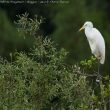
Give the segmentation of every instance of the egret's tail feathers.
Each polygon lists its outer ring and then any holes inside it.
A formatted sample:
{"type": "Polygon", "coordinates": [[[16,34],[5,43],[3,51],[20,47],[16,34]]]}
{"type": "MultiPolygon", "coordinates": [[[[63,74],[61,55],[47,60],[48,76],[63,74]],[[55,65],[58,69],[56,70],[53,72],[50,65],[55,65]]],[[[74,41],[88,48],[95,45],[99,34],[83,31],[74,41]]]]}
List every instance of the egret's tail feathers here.
{"type": "Polygon", "coordinates": [[[103,59],[100,59],[100,63],[103,64],[104,64],[105,60],[105,58],[101,58],[103,59]]]}

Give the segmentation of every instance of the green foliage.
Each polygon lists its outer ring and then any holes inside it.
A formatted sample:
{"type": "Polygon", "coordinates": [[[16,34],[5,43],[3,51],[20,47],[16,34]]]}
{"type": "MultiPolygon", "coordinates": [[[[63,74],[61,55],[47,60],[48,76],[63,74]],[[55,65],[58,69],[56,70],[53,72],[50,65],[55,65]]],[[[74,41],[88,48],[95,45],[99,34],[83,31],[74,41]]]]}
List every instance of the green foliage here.
{"type": "MultiPolygon", "coordinates": [[[[89,76],[83,74],[82,70],[79,66],[75,65],[75,66],[68,65],[64,62],[68,54],[68,52],[64,49],[63,48],[59,49],[58,50],[57,45],[48,38],[42,38],[41,36],[37,36],[37,34],[34,34],[34,40],[35,40],[33,49],[27,54],[23,52],[17,52],[13,54],[12,53],[10,54],[11,60],[11,62],[8,62],[7,60],[0,58],[0,109],[3,110],[96,110],[94,109],[107,110],[102,108],[106,107],[106,104],[109,102],[105,99],[109,97],[110,80],[109,77],[105,77],[105,78],[107,82],[103,83],[99,83],[99,87],[100,89],[97,94],[97,92],[90,83],[91,83],[88,79],[89,76]],[[15,60],[12,60],[14,56],[15,60]]],[[[86,66],[91,65],[90,61],[94,61],[95,60],[92,56],[91,59],[88,63],[88,65],[84,65],[82,66],[86,66]]],[[[23,35],[27,36],[29,34],[24,32],[25,34],[23,35]]],[[[29,21],[25,21],[25,22],[29,22],[31,20],[27,18],[29,21]]],[[[36,31],[32,30],[30,31],[34,31],[30,33],[34,33],[36,31]]],[[[33,38],[33,34],[30,34],[30,38],[32,36],[33,38]]],[[[26,30],[26,26],[23,31],[26,30]]],[[[81,63],[85,64],[85,62],[81,63]]]]}
{"type": "Polygon", "coordinates": [[[93,67],[94,63],[95,63],[96,59],[94,56],[90,56],[92,57],[88,60],[80,61],[80,63],[81,65],[89,68],[93,67]]]}
{"type": "MultiPolygon", "coordinates": [[[[28,110],[26,109],[32,110],[36,109],[39,110],[43,109],[47,110],[50,109],[59,110],[68,109],[81,108],[77,110],[82,110],[86,106],[88,109],[88,105],[86,104],[86,100],[81,100],[82,95],[83,97],[84,95],[87,100],[89,98],[87,98],[89,94],[89,90],[87,91],[86,77],[80,76],[78,80],[78,75],[73,72],[73,68],[66,65],[65,66],[64,60],[66,56],[67,52],[63,49],[59,50],[59,51],[54,47],[52,42],[48,39],[43,39],[45,40],[41,40],[39,47],[35,47],[35,48],[32,53],[29,54],[29,56],[24,53],[16,53],[16,59],[15,61],[10,63],[6,61],[1,60],[0,81],[0,88],[1,86],[0,93],[1,100],[0,105],[1,109],[6,109],[17,110],[21,109],[22,110],[28,110]]],[[[38,43],[39,40],[36,39],[38,43]]]]}
{"type": "Polygon", "coordinates": [[[16,51],[16,50],[20,51],[21,50],[28,50],[28,49],[33,46],[31,46],[33,42],[32,38],[28,38],[24,40],[23,35],[20,36],[19,34],[21,33],[18,33],[16,27],[14,27],[14,26],[10,21],[10,20],[7,15],[6,12],[5,12],[1,10],[0,11],[0,29],[1,27],[0,32],[0,54],[1,56],[9,58],[9,53],[12,52],[12,53],[16,51]]]}
{"type": "Polygon", "coordinates": [[[29,14],[28,13],[24,13],[26,14],[18,15],[16,16],[20,19],[16,20],[18,21],[14,23],[17,25],[18,29],[18,31],[22,34],[23,32],[24,36],[25,34],[27,38],[27,34],[29,36],[33,36],[34,37],[39,35],[38,31],[39,29],[39,27],[43,20],[40,18],[39,22],[37,16],[34,17],[34,20],[30,18],[28,18],[29,14]]]}

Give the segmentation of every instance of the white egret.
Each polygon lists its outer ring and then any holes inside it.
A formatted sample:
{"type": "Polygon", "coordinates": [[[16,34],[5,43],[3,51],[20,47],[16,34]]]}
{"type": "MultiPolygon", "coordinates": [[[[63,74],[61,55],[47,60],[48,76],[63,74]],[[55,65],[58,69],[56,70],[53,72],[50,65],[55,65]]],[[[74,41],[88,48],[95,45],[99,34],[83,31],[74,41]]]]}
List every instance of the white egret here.
{"type": "MultiPolygon", "coordinates": [[[[101,64],[104,64],[105,60],[105,42],[101,34],[97,29],[93,27],[93,23],[89,21],[85,22],[83,26],[81,26],[83,27],[78,30],[80,31],[84,29],[85,30],[85,34],[89,43],[91,50],[92,54],[95,55],[95,56],[99,61],[101,64]]],[[[99,72],[99,66],[98,68],[98,74],[99,72]]]]}

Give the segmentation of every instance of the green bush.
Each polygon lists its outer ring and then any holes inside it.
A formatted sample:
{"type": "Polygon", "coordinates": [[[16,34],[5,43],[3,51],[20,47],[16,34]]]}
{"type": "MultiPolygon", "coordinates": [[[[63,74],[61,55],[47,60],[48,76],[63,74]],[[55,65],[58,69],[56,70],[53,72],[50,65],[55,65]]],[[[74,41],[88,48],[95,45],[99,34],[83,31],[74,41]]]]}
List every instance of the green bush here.
{"type": "MultiPolygon", "coordinates": [[[[10,54],[11,60],[11,62],[8,62],[7,60],[0,58],[0,109],[3,110],[93,110],[98,109],[103,110],[104,105],[102,104],[105,104],[105,100],[106,96],[108,99],[108,93],[110,92],[108,88],[108,85],[106,87],[104,84],[100,83],[98,84],[101,86],[101,90],[99,90],[99,94],[94,93],[95,89],[92,89],[92,87],[88,78],[87,74],[83,73],[82,69],[77,65],[72,66],[65,63],[65,60],[67,56],[68,53],[64,48],[58,49],[56,44],[49,39],[48,38],[44,38],[35,34],[34,33],[34,38],[35,40],[33,48],[28,54],[21,52],[20,53],[16,52],[15,54],[10,54]],[[13,61],[13,57],[15,58],[13,61]]],[[[25,31],[27,27],[25,27],[22,32],[22,26],[19,32],[24,33],[25,37],[27,37],[26,31],[25,31]]],[[[28,24],[30,20],[27,18],[26,23],[28,26],[28,24]]],[[[34,23],[31,23],[31,27],[35,28],[34,27],[34,23]]],[[[33,37],[33,34],[30,34],[30,37],[33,37]]],[[[34,19],[30,21],[34,22],[34,19]]],[[[107,84],[110,84],[110,82],[108,83],[107,81],[107,84]]],[[[37,32],[33,31],[35,32],[30,32],[32,33],[37,32]]],[[[108,78],[105,79],[108,81],[108,78]]],[[[20,24],[19,22],[18,20],[18,24],[20,24]]]]}
{"type": "Polygon", "coordinates": [[[25,39],[24,40],[24,35],[19,32],[17,32],[17,28],[19,28],[18,24],[17,26],[12,23],[11,22],[6,12],[2,10],[0,10],[0,55],[3,57],[9,58],[7,59],[10,60],[9,57],[10,52],[13,53],[16,51],[17,48],[17,51],[26,51],[28,52],[30,47],[31,49],[32,47],[33,41],[32,37],[28,37],[25,39]]]}

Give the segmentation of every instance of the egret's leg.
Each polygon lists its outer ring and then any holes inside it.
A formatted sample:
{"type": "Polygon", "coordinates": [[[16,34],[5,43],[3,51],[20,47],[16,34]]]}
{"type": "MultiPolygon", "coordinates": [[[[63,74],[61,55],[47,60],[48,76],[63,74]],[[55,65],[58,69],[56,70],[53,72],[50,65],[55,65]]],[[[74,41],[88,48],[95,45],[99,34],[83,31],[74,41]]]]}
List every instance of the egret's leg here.
{"type": "Polygon", "coordinates": [[[100,80],[100,60],[98,58],[98,69],[97,73],[98,73],[96,81],[99,82],[100,80]]]}
{"type": "Polygon", "coordinates": [[[98,75],[100,75],[100,60],[98,58],[98,75]]]}

